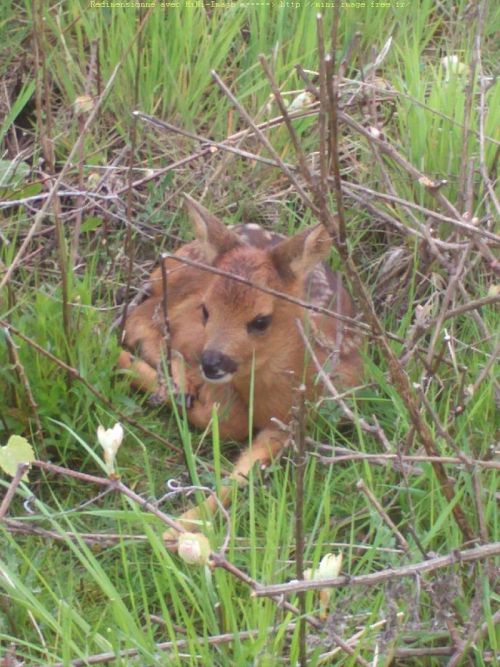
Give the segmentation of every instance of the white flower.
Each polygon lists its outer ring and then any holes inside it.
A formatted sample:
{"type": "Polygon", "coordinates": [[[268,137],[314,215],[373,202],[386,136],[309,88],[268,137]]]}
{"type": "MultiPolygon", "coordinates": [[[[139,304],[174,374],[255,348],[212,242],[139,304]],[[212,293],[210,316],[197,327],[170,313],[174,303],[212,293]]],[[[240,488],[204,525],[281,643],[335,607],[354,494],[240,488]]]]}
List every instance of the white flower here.
{"type": "MultiPolygon", "coordinates": [[[[310,568],[303,572],[304,580],[310,580],[319,581],[337,577],[340,572],[342,564],[342,552],[337,555],[330,553],[325,555],[321,560],[317,569],[313,572],[310,568]]],[[[325,619],[327,615],[331,596],[331,589],[325,588],[319,591],[320,605],[320,618],[325,619]]]]}
{"type": "Polygon", "coordinates": [[[337,555],[330,553],[325,555],[320,562],[317,569],[313,570],[309,568],[303,571],[303,578],[306,582],[311,580],[316,581],[333,578],[339,575],[342,564],[342,554],[341,552],[337,555]]]}
{"type": "Polygon", "coordinates": [[[315,574],[313,579],[320,580],[337,577],[340,572],[342,564],[342,551],[337,555],[331,553],[327,554],[323,557],[315,574]]]}
{"type": "Polygon", "coordinates": [[[97,433],[98,440],[104,451],[104,460],[106,464],[108,474],[114,474],[114,464],[117,452],[122,443],[124,435],[124,431],[122,425],[118,422],[110,429],[106,429],[101,425],[98,426],[97,433]]]}
{"type": "Polygon", "coordinates": [[[178,539],[178,554],[187,564],[206,565],[209,563],[209,558],[211,550],[209,542],[205,535],[197,533],[184,532],[186,533],[180,533],[178,539]]]}
{"type": "Polygon", "coordinates": [[[75,112],[77,115],[89,112],[93,110],[94,106],[94,101],[92,97],[88,95],[81,95],[76,98],[73,104],[75,112]]]}
{"type": "Polygon", "coordinates": [[[288,106],[288,111],[291,112],[298,111],[305,108],[310,105],[315,101],[315,97],[308,91],[304,91],[292,99],[292,100],[288,106]]]}
{"type": "Polygon", "coordinates": [[[369,134],[375,138],[375,139],[379,139],[382,135],[382,133],[378,128],[371,126],[367,127],[369,134]]]}
{"type": "Polygon", "coordinates": [[[465,64],[460,61],[458,55],[449,55],[451,56],[446,56],[441,59],[441,63],[445,71],[445,82],[449,82],[451,78],[451,75],[458,76],[466,76],[469,72],[469,67],[465,64]]]}

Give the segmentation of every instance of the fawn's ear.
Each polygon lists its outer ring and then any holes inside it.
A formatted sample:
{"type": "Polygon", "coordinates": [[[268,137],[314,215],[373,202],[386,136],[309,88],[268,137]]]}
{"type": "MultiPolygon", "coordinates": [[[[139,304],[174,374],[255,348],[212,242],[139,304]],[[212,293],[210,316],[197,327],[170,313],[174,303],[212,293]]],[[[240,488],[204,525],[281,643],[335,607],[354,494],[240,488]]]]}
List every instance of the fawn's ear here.
{"type": "Polygon", "coordinates": [[[192,223],[195,236],[200,243],[204,253],[206,263],[212,263],[219,256],[241,244],[239,237],[203,206],[185,193],[186,207],[192,223]]]}
{"type": "Polygon", "coordinates": [[[278,272],[287,280],[305,275],[317,264],[328,257],[331,247],[331,239],[329,233],[321,223],[313,227],[308,228],[290,238],[283,240],[270,251],[271,258],[278,272]]]}

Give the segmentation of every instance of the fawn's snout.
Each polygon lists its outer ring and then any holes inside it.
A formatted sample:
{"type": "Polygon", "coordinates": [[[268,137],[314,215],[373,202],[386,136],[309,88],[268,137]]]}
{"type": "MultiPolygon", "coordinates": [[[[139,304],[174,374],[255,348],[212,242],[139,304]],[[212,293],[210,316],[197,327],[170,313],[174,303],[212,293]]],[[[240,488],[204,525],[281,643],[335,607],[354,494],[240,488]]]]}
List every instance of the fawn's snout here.
{"type": "Polygon", "coordinates": [[[209,382],[218,383],[228,382],[237,370],[237,363],[232,359],[218,350],[212,349],[204,350],[201,356],[201,367],[204,378],[209,382]]]}

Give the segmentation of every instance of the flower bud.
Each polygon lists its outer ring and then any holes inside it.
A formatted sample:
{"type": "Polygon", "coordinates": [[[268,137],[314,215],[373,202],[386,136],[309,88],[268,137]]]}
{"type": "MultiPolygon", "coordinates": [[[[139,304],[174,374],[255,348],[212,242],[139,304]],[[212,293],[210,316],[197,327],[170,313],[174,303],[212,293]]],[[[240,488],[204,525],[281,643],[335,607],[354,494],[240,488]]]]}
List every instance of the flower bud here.
{"type": "Polygon", "coordinates": [[[187,564],[201,565],[205,565],[209,564],[209,559],[211,551],[209,542],[205,535],[197,533],[184,532],[186,533],[180,533],[178,539],[178,554],[187,564]]]}
{"type": "Polygon", "coordinates": [[[106,464],[106,468],[109,475],[114,475],[114,464],[117,452],[122,443],[124,435],[124,431],[122,425],[118,422],[110,429],[106,429],[101,425],[98,426],[97,433],[98,440],[104,451],[104,460],[106,464]]]}
{"type": "Polygon", "coordinates": [[[73,104],[74,111],[76,115],[85,114],[83,113],[88,113],[93,110],[94,106],[94,102],[93,98],[89,95],[81,95],[76,98],[73,104]]]}

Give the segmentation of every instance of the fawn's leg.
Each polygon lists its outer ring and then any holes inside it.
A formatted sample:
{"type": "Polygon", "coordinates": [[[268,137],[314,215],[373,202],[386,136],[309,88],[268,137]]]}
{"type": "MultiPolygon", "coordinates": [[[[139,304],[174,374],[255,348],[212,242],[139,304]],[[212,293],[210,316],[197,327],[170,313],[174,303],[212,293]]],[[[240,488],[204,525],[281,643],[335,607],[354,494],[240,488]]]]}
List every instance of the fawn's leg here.
{"type": "MultiPolygon", "coordinates": [[[[135,388],[141,391],[152,394],[157,402],[168,402],[170,396],[169,393],[159,381],[158,370],[142,359],[136,357],[126,350],[121,350],[118,360],[118,368],[132,371],[131,385],[135,388]]],[[[175,390],[174,395],[179,396],[184,395],[189,401],[189,405],[193,402],[197,391],[195,384],[191,382],[185,370],[181,356],[174,354],[171,363],[171,377],[175,390]]]]}
{"type": "Polygon", "coordinates": [[[158,389],[158,375],[156,370],[146,362],[141,359],[136,357],[126,350],[121,350],[118,360],[118,367],[125,370],[129,370],[132,372],[131,385],[135,388],[145,392],[154,394],[158,389]]]}
{"type": "MultiPolygon", "coordinates": [[[[274,428],[266,428],[255,437],[248,448],[241,453],[229,478],[236,481],[241,487],[247,483],[249,474],[253,466],[258,463],[262,466],[268,465],[272,460],[284,447],[288,438],[287,434],[274,428]]],[[[209,517],[215,514],[218,504],[214,495],[210,495],[204,502],[184,512],[176,521],[188,531],[195,532],[200,529],[200,522],[205,516],[209,517]]],[[[230,503],[232,492],[232,485],[223,485],[218,498],[225,507],[230,503]]],[[[175,548],[177,537],[176,531],[170,530],[164,533],[164,537],[169,547],[175,548]]]]}

